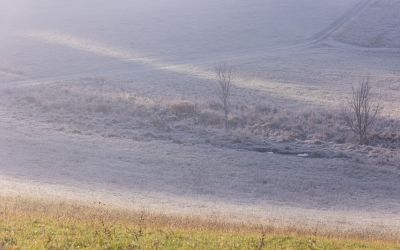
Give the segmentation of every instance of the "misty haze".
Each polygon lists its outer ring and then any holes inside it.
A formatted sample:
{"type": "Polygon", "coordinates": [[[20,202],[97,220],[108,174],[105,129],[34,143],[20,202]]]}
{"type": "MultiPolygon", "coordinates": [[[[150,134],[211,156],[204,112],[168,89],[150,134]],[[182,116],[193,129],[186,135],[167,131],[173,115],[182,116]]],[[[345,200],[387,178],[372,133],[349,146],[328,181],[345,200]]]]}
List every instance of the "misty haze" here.
{"type": "Polygon", "coordinates": [[[0,212],[0,249],[331,249],[399,249],[400,243],[400,0],[118,0],[0,0],[0,212]]]}

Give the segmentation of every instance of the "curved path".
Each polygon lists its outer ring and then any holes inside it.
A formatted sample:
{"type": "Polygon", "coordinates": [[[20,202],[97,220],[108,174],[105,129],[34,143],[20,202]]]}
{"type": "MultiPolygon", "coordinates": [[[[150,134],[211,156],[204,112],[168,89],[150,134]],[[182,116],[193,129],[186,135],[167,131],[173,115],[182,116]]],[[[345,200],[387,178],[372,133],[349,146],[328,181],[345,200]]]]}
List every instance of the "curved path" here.
{"type": "Polygon", "coordinates": [[[357,17],[359,15],[367,8],[371,5],[377,1],[375,0],[360,0],[356,5],[349,10],[339,19],[333,23],[328,27],[322,31],[318,33],[311,38],[311,41],[307,42],[310,44],[314,44],[319,43],[329,38],[332,34],[338,30],[353,19],[357,17]]]}

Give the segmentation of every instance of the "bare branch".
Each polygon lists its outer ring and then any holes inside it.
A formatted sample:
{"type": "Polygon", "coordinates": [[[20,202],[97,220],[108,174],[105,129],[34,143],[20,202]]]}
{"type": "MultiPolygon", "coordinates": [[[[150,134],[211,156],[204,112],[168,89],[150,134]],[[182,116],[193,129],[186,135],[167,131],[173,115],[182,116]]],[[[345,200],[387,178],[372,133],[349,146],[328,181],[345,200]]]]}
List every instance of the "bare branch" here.
{"type": "Polygon", "coordinates": [[[369,80],[365,80],[355,88],[353,87],[352,91],[352,95],[348,105],[348,109],[345,113],[344,120],[349,127],[357,136],[360,144],[369,144],[369,132],[370,128],[374,125],[377,116],[383,107],[378,103],[373,103],[371,100],[371,87],[369,84],[369,80]]]}
{"type": "Polygon", "coordinates": [[[219,87],[219,95],[218,95],[221,102],[224,113],[224,124],[226,131],[228,128],[228,119],[230,108],[231,84],[232,86],[232,67],[229,67],[225,65],[220,65],[215,68],[215,70],[219,87]]]}

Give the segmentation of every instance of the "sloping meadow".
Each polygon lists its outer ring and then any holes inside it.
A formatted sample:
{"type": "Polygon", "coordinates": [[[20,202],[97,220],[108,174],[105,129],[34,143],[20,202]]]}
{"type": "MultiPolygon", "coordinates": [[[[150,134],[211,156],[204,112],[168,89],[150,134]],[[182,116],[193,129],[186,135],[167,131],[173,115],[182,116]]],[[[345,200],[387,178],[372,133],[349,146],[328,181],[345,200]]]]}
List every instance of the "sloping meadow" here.
{"type": "Polygon", "coordinates": [[[376,48],[400,48],[400,18],[399,14],[400,10],[400,2],[396,0],[383,0],[379,1],[376,1],[371,5],[357,17],[335,33],[333,38],[341,42],[352,44],[365,47],[376,48]]]}

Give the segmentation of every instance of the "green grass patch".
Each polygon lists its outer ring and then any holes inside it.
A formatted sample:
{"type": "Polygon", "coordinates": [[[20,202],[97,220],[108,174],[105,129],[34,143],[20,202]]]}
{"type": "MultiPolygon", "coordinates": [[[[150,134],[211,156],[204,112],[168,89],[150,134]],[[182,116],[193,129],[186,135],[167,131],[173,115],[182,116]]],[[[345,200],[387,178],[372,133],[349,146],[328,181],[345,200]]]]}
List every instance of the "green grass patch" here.
{"type": "Polygon", "coordinates": [[[340,237],[308,235],[297,232],[280,232],[270,228],[268,230],[262,227],[225,223],[220,221],[206,221],[194,218],[183,218],[128,211],[114,210],[103,207],[32,201],[14,198],[0,198],[0,249],[140,249],[295,249],[400,249],[400,245],[393,240],[384,242],[376,239],[365,240],[340,237]]]}

